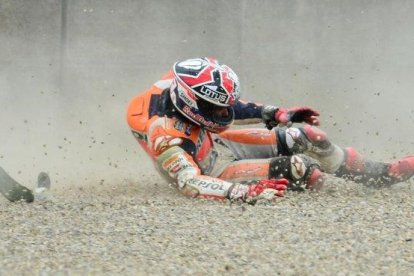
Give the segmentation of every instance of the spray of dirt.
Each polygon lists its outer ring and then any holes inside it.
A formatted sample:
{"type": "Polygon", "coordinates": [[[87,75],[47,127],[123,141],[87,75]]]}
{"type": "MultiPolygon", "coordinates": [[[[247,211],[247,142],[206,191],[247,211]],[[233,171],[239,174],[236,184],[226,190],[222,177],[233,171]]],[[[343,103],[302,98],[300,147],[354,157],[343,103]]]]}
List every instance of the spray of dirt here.
{"type": "Polygon", "coordinates": [[[136,143],[127,127],[125,116],[127,103],[134,95],[150,86],[178,59],[202,56],[213,56],[230,65],[240,75],[243,98],[282,106],[309,105],[321,110],[322,127],[332,140],[342,146],[353,145],[366,155],[376,159],[389,159],[414,153],[414,95],[412,91],[414,84],[414,3],[410,1],[334,1],[168,0],[69,0],[0,0],[0,165],[21,183],[32,188],[39,171],[46,171],[51,175],[54,201],[28,204],[11,203],[0,197],[0,274],[92,274],[269,274],[368,274],[411,274],[413,269],[412,233],[414,219],[412,209],[413,181],[378,190],[334,179],[319,193],[288,193],[285,198],[252,206],[187,199],[156,176],[149,159],[136,143]]]}
{"type": "Polygon", "coordinates": [[[20,1],[0,1],[0,36],[2,42],[0,52],[0,126],[0,163],[21,181],[30,184],[40,170],[48,171],[55,182],[67,185],[138,177],[141,172],[152,170],[149,160],[135,143],[125,123],[125,110],[129,99],[141,90],[145,89],[169,68],[176,59],[199,56],[214,56],[231,65],[240,76],[244,98],[286,106],[307,104],[320,109],[322,114],[322,127],[334,141],[343,146],[353,145],[375,159],[387,159],[413,153],[413,68],[412,64],[414,43],[412,39],[414,19],[402,1],[398,6],[383,0],[381,5],[356,5],[352,2],[333,1],[328,3],[265,1],[259,6],[249,1],[214,1],[213,5],[199,1],[192,7],[181,9],[188,1],[141,1],[139,5],[133,1],[124,1],[122,5],[111,1],[20,1]]]}

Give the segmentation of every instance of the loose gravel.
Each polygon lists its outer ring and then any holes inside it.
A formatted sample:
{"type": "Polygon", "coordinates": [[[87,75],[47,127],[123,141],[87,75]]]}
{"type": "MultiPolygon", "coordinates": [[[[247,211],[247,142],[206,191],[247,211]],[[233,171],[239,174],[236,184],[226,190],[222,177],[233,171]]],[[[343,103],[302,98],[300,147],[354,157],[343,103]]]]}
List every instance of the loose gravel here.
{"type": "Polygon", "coordinates": [[[233,203],[191,199],[181,196],[175,189],[160,181],[158,177],[144,176],[139,182],[125,181],[118,183],[91,183],[70,187],[54,187],[52,202],[10,203],[0,198],[0,275],[65,275],[69,274],[184,275],[218,275],[222,274],[271,275],[414,275],[414,182],[403,183],[379,190],[332,178],[321,192],[289,192],[286,197],[274,202],[260,202],[255,206],[233,203]]]}

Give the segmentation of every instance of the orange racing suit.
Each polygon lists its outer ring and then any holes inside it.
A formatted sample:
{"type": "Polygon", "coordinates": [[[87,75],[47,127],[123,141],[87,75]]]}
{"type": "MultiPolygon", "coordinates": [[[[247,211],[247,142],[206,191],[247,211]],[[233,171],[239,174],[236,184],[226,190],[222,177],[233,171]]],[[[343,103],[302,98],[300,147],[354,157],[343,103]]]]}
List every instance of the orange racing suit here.
{"type": "MultiPolygon", "coordinates": [[[[258,180],[280,177],[288,177],[298,179],[304,179],[308,167],[314,165],[304,161],[305,157],[298,157],[299,166],[287,175],[282,172],[282,165],[279,171],[274,170],[275,161],[271,158],[278,155],[277,132],[264,129],[242,129],[228,130],[218,134],[214,134],[182,117],[171,105],[169,101],[169,88],[173,79],[173,73],[169,72],[160,80],[154,84],[146,91],[133,98],[128,107],[127,120],[133,134],[138,142],[153,160],[158,171],[170,182],[177,184],[178,188],[187,196],[195,197],[221,199],[236,199],[242,196],[245,187],[241,186],[235,187],[233,183],[251,183],[258,180]],[[213,140],[215,140],[231,149],[238,160],[231,163],[218,172],[213,173],[213,169],[216,164],[217,153],[213,140]]],[[[261,113],[263,106],[252,102],[239,101],[234,108],[235,116],[235,123],[257,123],[262,121],[261,113]]],[[[290,158],[286,160],[291,165],[290,158]]]]}
{"type": "MultiPolygon", "coordinates": [[[[338,176],[352,176],[354,181],[362,182],[372,178],[390,184],[406,180],[414,174],[414,158],[392,163],[385,163],[366,160],[353,148],[343,149],[329,141],[326,134],[318,128],[308,125],[298,128],[292,127],[269,130],[262,128],[230,129],[218,134],[214,134],[184,118],[173,106],[169,97],[169,88],[173,79],[173,74],[171,70],[160,80],[152,85],[150,89],[133,98],[129,104],[127,114],[127,120],[134,136],[138,142],[153,160],[157,169],[169,182],[174,183],[183,194],[192,197],[235,200],[242,199],[246,193],[247,185],[263,179],[278,178],[288,178],[291,182],[290,188],[299,189],[317,187],[320,176],[316,172],[334,173],[338,176]],[[215,168],[218,154],[213,143],[218,142],[232,151],[235,161],[219,169],[215,168]]],[[[244,124],[261,122],[265,105],[239,100],[234,107],[235,123],[244,124]]]]}

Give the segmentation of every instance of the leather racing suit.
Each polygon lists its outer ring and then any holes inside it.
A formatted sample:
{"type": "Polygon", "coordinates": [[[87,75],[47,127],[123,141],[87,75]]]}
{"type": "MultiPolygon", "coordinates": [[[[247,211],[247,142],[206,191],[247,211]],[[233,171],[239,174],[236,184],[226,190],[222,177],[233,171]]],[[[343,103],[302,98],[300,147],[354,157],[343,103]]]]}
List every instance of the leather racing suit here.
{"type": "MultiPolygon", "coordinates": [[[[160,80],[152,85],[150,89],[133,98],[129,104],[127,114],[127,120],[134,136],[153,161],[159,173],[171,183],[175,183],[180,191],[186,196],[204,198],[237,200],[242,198],[247,188],[243,183],[253,183],[257,180],[284,177],[291,181],[291,188],[318,188],[323,180],[323,172],[336,174],[340,176],[351,176],[353,180],[362,182],[374,178],[375,182],[390,184],[407,179],[414,174],[414,163],[411,158],[408,165],[401,166],[400,162],[388,163],[375,162],[364,159],[354,148],[343,149],[329,141],[325,133],[319,129],[309,125],[299,128],[293,127],[268,130],[263,128],[231,129],[218,134],[214,134],[189,121],[173,108],[169,94],[169,88],[173,79],[173,73],[170,71],[160,80]],[[220,169],[215,168],[218,154],[214,146],[215,141],[231,149],[236,160],[220,169]]],[[[240,100],[234,106],[235,124],[259,123],[263,121],[264,115],[272,107],[240,100]]]]}

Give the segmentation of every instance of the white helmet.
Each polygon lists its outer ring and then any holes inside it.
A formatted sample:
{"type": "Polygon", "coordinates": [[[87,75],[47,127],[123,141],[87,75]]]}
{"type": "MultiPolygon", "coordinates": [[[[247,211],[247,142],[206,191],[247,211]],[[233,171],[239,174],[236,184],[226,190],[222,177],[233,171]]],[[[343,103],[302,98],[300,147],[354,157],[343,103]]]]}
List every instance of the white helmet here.
{"type": "Polygon", "coordinates": [[[193,122],[203,127],[212,132],[220,132],[228,128],[234,120],[234,116],[233,105],[239,100],[239,81],[237,76],[231,68],[226,65],[220,63],[216,60],[211,58],[195,58],[177,62],[173,65],[174,79],[170,88],[170,96],[174,105],[180,113],[193,122]],[[221,109],[221,113],[216,111],[221,109]]]}

